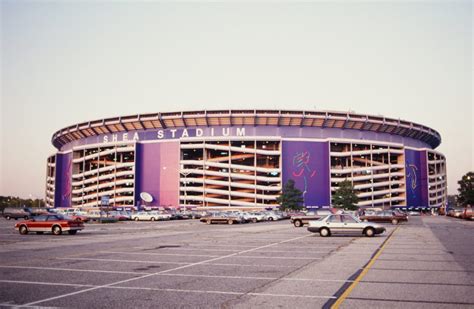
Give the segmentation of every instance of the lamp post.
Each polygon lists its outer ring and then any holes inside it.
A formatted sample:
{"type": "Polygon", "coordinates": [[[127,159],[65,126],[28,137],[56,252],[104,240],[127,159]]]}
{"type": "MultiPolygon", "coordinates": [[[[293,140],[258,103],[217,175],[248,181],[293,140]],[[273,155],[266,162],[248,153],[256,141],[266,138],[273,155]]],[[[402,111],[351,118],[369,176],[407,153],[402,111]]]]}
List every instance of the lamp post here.
{"type": "Polygon", "coordinates": [[[185,190],[184,194],[185,192],[184,207],[184,212],[186,212],[187,198],[187,176],[191,173],[189,172],[185,172],[181,170],[180,169],[180,174],[184,176],[184,186],[185,190]]]}
{"type": "Polygon", "coordinates": [[[305,199],[305,194],[307,193],[306,189],[303,193],[303,207],[306,208],[305,199]]]}

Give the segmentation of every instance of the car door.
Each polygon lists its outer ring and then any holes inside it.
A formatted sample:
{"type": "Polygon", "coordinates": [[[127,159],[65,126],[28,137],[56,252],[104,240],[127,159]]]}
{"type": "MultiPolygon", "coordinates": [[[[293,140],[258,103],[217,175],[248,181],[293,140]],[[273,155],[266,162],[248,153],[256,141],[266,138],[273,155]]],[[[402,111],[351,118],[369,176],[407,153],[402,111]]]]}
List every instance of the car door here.
{"type": "Polygon", "coordinates": [[[364,227],[352,216],[347,214],[341,216],[343,222],[344,228],[347,233],[359,235],[363,233],[363,229],[364,227]]]}
{"type": "Polygon", "coordinates": [[[332,234],[333,233],[343,233],[344,231],[344,226],[341,217],[341,215],[331,215],[327,220],[326,222],[332,234]]]}
{"type": "Polygon", "coordinates": [[[382,221],[380,222],[390,223],[392,220],[393,219],[393,215],[391,211],[383,211],[382,217],[382,221]]]}
{"type": "Polygon", "coordinates": [[[34,232],[39,232],[47,230],[47,229],[46,225],[45,227],[47,216],[43,215],[39,216],[38,216],[33,219],[28,223],[28,227],[29,231],[34,232]]]}

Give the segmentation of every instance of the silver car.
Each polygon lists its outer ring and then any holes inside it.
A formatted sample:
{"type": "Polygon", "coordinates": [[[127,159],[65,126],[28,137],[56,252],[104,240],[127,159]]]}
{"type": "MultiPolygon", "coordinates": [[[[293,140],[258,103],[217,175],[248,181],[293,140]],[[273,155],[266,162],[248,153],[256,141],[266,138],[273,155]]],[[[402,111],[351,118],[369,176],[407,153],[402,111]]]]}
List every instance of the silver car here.
{"type": "Polygon", "coordinates": [[[362,222],[353,216],[349,214],[332,214],[322,217],[321,219],[314,221],[309,221],[308,225],[308,231],[315,233],[319,233],[323,237],[331,236],[333,234],[345,234],[364,235],[368,237],[372,237],[377,234],[385,233],[385,228],[381,225],[371,222],[362,222]]]}

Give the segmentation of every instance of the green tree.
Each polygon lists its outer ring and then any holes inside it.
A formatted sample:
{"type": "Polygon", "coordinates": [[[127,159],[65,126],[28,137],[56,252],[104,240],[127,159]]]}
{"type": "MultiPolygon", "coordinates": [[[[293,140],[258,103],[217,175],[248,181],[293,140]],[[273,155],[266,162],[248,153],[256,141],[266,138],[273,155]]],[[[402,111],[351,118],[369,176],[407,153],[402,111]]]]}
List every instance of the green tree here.
{"type": "Polygon", "coordinates": [[[280,210],[301,210],[303,201],[302,193],[299,189],[295,188],[295,183],[293,179],[289,179],[284,186],[282,193],[277,199],[277,201],[280,205],[280,210]]]}
{"type": "Polygon", "coordinates": [[[459,193],[457,197],[458,204],[459,204],[463,206],[470,205],[474,205],[474,172],[469,172],[463,176],[459,182],[458,180],[459,187],[458,189],[459,193]]]}
{"type": "Polygon", "coordinates": [[[40,199],[23,199],[18,197],[8,196],[0,196],[0,213],[4,208],[9,207],[15,207],[19,208],[24,207],[43,207],[46,205],[45,204],[44,200],[40,199]]]}
{"type": "Polygon", "coordinates": [[[355,192],[351,182],[347,180],[345,180],[341,182],[340,181],[338,189],[335,192],[332,197],[333,201],[332,202],[335,208],[341,208],[349,210],[358,210],[357,202],[358,204],[358,198],[355,192]]]}

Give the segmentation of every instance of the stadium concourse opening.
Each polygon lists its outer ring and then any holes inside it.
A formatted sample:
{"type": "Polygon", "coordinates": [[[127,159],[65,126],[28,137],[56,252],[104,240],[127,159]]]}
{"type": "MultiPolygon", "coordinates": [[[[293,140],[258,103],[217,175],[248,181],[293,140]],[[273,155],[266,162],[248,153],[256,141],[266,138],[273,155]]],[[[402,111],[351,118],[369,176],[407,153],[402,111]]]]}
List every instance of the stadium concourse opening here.
{"type": "Polygon", "coordinates": [[[438,131],[416,123],[386,117],[327,111],[249,110],[216,110],[145,114],[110,118],[81,123],[60,130],[53,135],[52,143],[59,150],[47,159],[46,200],[49,207],[99,207],[102,197],[107,196],[112,207],[131,207],[142,203],[139,193],[148,192],[153,198],[152,207],[252,208],[259,209],[278,206],[276,201],[285,182],[292,178],[304,195],[304,204],[310,207],[323,207],[331,204],[331,196],[342,180],[350,180],[355,188],[361,207],[445,207],[447,198],[445,157],[434,149],[442,142],[438,131]]]}

